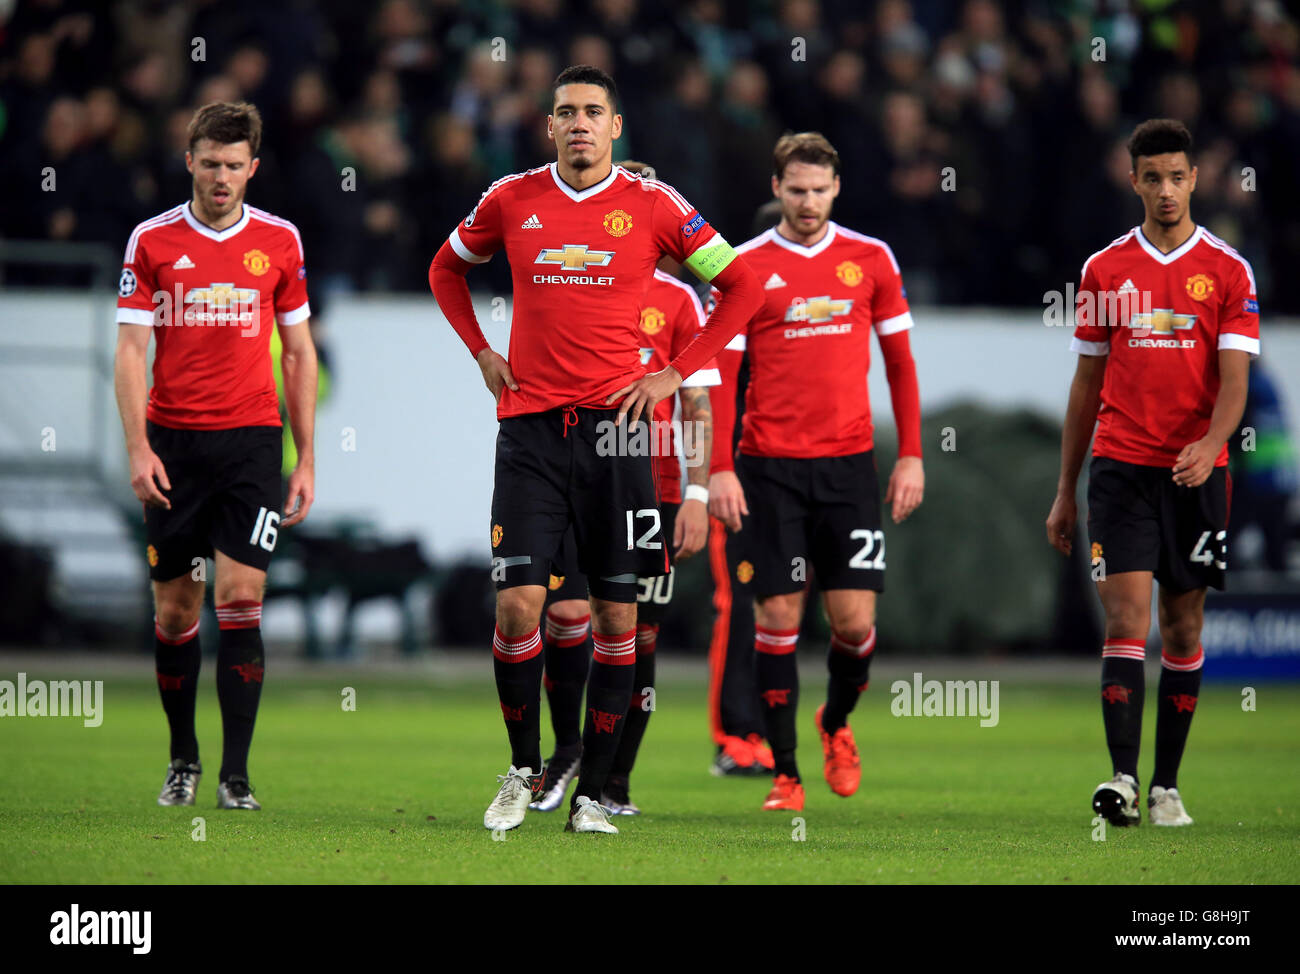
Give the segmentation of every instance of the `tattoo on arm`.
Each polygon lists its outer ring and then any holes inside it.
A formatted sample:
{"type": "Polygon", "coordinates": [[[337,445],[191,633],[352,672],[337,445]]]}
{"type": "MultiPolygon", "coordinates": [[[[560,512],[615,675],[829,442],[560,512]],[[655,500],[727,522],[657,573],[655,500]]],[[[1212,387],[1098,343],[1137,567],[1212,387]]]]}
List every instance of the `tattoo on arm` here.
{"type": "Polygon", "coordinates": [[[687,387],[679,390],[681,400],[683,453],[686,459],[688,484],[697,484],[703,486],[708,485],[713,433],[712,410],[707,387],[687,387]]]}

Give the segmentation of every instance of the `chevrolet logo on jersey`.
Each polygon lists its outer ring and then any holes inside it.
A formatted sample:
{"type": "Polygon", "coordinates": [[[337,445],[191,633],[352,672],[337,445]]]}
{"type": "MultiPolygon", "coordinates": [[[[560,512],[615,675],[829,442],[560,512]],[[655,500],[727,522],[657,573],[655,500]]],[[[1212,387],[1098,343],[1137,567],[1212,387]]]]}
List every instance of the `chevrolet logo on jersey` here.
{"type": "Polygon", "coordinates": [[[585,270],[589,267],[603,267],[608,265],[616,252],[591,250],[585,245],[576,245],[566,244],[560,249],[552,249],[542,248],[534,263],[559,265],[565,271],[578,271],[585,270]]]}
{"type": "Polygon", "coordinates": [[[1134,331],[1134,336],[1129,341],[1129,347],[1170,348],[1193,348],[1196,344],[1195,339],[1172,337],[1176,331],[1186,331],[1193,328],[1198,316],[1173,312],[1173,309],[1155,309],[1150,312],[1134,314],[1127,326],[1134,331]]]}
{"type": "Polygon", "coordinates": [[[230,283],[215,283],[205,287],[190,288],[185,294],[184,301],[183,323],[187,325],[219,325],[256,326],[257,309],[260,305],[260,291],[256,289],[237,287],[230,283]]]}
{"type": "Polygon", "coordinates": [[[829,322],[835,317],[849,314],[853,304],[853,299],[832,299],[828,296],[820,296],[804,300],[796,299],[788,308],[784,318],[784,322],[797,322],[815,324],[829,322]]]}

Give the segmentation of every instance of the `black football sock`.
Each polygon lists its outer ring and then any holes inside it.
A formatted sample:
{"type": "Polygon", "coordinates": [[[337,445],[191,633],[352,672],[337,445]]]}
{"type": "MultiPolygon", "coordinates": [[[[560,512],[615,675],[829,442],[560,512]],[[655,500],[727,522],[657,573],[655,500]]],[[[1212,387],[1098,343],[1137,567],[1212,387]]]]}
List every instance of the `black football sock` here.
{"type": "Polygon", "coordinates": [[[1136,780],[1141,735],[1142,713],[1145,689],[1144,666],[1144,639],[1106,639],[1102,656],[1102,699],[1105,734],[1114,772],[1129,774],[1136,780]]]}
{"type": "Polygon", "coordinates": [[[1150,785],[1176,789],[1177,775],[1198,698],[1202,672],[1203,650],[1199,645],[1196,654],[1187,658],[1171,657],[1166,651],[1162,652],[1162,668],[1158,686],[1155,767],[1150,785]]]}
{"type": "Polygon", "coordinates": [[[828,656],[829,674],[826,705],[822,717],[823,731],[832,734],[846,723],[848,715],[854,709],[860,695],[868,686],[870,664],[876,641],[876,629],[874,625],[864,640],[859,643],[850,642],[832,631],[828,656]]]}
{"type": "Polygon", "coordinates": [[[589,615],[578,619],[564,619],[554,616],[548,611],[546,615],[546,625],[544,642],[545,674],[544,682],[555,740],[556,750],[577,746],[580,742],[580,734],[583,694],[591,656],[589,628],[589,615]]]}
{"type": "Polygon", "coordinates": [[[634,688],[620,742],[609,775],[630,776],[647,727],[654,701],[655,648],[659,629],[658,625],[639,624],[636,629],[636,654],[634,688]]]}
{"type": "Polygon", "coordinates": [[[494,633],[494,671],[499,700],[511,748],[511,764],[518,769],[527,768],[535,775],[543,769],[540,748],[540,701],[543,672],[542,642],[538,628],[520,637],[506,638],[497,627],[494,633]]]}
{"type": "Polygon", "coordinates": [[[216,684],[223,725],[223,755],[219,779],[222,783],[234,776],[248,777],[247,762],[264,679],[264,651],[260,628],[261,602],[248,600],[231,602],[216,607],[219,629],[216,684]]]}
{"type": "Polygon", "coordinates": [[[593,633],[594,650],[587,686],[584,730],[582,735],[583,751],[580,763],[578,780],[570,807],[580,795],[599,802],[623,729],[635,682],[636,659],[635,628],[624,633],[608,635],[593,633]]]}
{"type": "Polygon", "coordinates": [[[156,676],[162,704],[170,728],[170,759],[180,758],[191,764],[199,763],[199,753],[195,730],[195,712],[198,680],[201,662],[198,619],[190,628],[179,634],[168,633],[155,621],[155,646],[156,676]]]}
{"type": "Polygon", "coordinates": [[[774,775],[784,774],[799,779],[795,756],[797,740],[796,719],[799,686],[796,653],[798,630],[772,630],[755,625],[755,675],[766,734],[774,759],[774,775]]]}

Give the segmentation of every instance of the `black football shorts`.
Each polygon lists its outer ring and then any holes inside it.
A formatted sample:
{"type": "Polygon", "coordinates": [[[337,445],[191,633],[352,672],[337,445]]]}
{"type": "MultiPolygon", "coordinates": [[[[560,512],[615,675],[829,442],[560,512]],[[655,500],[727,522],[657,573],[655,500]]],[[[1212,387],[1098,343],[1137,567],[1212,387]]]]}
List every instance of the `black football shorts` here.
{"type": "Polygon", "coordinates": [[[564,534],[572,524],[577,569],[586,575],[591,595],[610,601],[635,603],[638,578],[667,574],[669,552],[656,499],[652,457],[637,445],[649,443],[648,431],[621,435],[614,425],[616,409],[565,408],[502,419],[498,433],[490,538],[492,546],[492,576],[497,589],[533,584],[548,586],[554,562],[561,556],[564,534]]]}
{"type": "Polygon", "coordinates": [[[743,530],[749,534],[747,545],[753,564],[753,589],[756,598],[802,591],[811,565],[823,590],[844,589],[884,590],[885,538],[881,525],[881,507],[873,451],[839,457],[819,458],[777,458],[738,454],[736,468],[751,514],[743,530]]]}
{"type": "Polygon", "coordinates": [[[277,541],[282,508],[282,427],[256,426],[222,430],[195,430],[164,427],[147,423],[148,442],[163,464],[172,490],[163,492],[171,502],[170,510],[145,505],[147,556],[153,581],[167,581],[193,572],[196,558],[209,558],[217,549],[238,562],[266,571],[277,541]]]}
{"type": "Polygon", "coordinates": [[[1205,482],[1194,489],[1173,483],[1171,468],[1139,465],[1104,457],[1092,458],[1087,492],[1089,537],[1093,564],[1103,566],[1107,575],[1133,571],[1152,571],[1159,584],[1177,592],[1208,587],[1225,588],[1228,499],[1227,467],[1216,467],[1205,482]]]}

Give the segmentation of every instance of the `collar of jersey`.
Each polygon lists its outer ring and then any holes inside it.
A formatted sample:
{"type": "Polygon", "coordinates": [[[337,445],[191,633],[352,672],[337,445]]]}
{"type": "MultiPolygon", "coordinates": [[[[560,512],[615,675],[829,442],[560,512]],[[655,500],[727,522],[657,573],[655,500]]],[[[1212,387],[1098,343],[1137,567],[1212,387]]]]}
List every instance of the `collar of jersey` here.
{"type": "Polygon", "coordinates": [[[1198,224],[1195,230],[1183,244],[1168,253],[1163,253],[1145,237],[1140,225],[1135,228],[1136,232],[1135,236],[1139,244],[1146,253],[1159,263],[1166,265],[1171,263],[1188,253],[1200,240],[1202,235],[1202,227],[1198,224]]]}
{"type": "Polygon", "coordinates": [[[597,195],[612,184],[616,178],[620,167],[612,166],[610,174],[600,182],[582,191],[575,190],[566,183],[558,174],[558,163],[553,162],[548,166],[556,186],[570,198],[575,201],[582,201],[597,195]]]}
{"type": "Polygon", "coordinates": [[[803,257],[810,258],[817,256],[830,246],[836,236],[837,225],[832,221],[827,222],[828,229],[826,234],[822,239],[812,246],[804,246],[784,238],[774,226],[768,232],[771,240],[780,246],[803,257]]]}
{"type": "Polygon", "coordinates": [[[247,204],[242,204],[242,216],[236,223],[220,231],[214,229],[201,222],[193,214],[191,209],[192,201],[183,205],[183,214],[186,221],[191,228],[202,235],[218,242],[229,239],[246,227],[250,219],[250,210],[247,204]]]}

